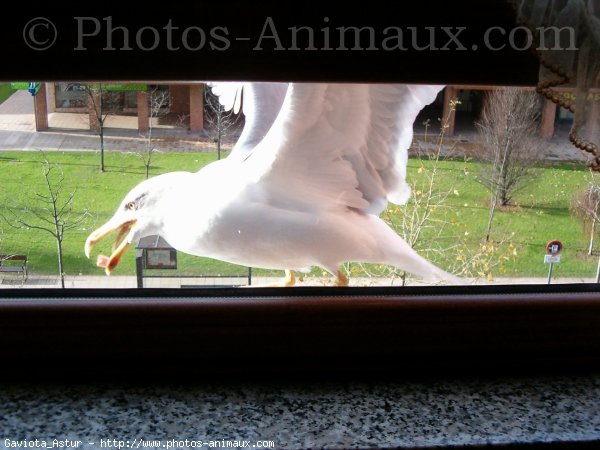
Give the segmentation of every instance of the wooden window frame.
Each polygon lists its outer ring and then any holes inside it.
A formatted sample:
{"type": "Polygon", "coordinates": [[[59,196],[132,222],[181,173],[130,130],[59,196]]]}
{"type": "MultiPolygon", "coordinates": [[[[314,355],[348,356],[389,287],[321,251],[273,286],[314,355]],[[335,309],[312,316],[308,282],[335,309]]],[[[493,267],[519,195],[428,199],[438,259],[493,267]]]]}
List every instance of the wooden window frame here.
{"type": "Polygon", "coordinates": [[[0,356],[6,368],[1,377],[54,379],[98,377],[104,380],[117,377],[192,379],[233,377],[266,379],[340,377],[387,377],[528,373],[545,374],[599,369],[600,365],[600,297],[594,284],[498,286],[337,288],[303,287],[290,289],[268,288],[241,289],[237,288],[182,290],[174,289],[50,290],[28,289],[13,290],[0,303],[0,356]]]}
{"type": "MultiPolygon", "coordinates": [[[[0,378],[48,380],[82,379],[163,378],[171,380],[232,377],[242,379],[322,378],[395,377],[448,374],[469,376],[485,373],[549,373],[597,370],[600,366],[600,295],[596,284],[585,285],[339,288],[170,290],[166,289],[130,290],[36,290],[20,289],[0,291],[0,359],[4,366],[0,378]]],[[[16,45],[6,49],[7,60],[14,51],[24,63],[3,68],[0,80],[79,80],[239,80],[391,82],[487,85],[535,85],[538,64],[531,52],[409,52],[401,54],[309,53],[299,55],[273,52],[253,53],[251,47],[235,47],[229,52],[204,53],[194,59],[188,54],[160,54],[161,65],[150,59],[158,56],[138,51],[136,64],[130,64],[132,53],[104,52],[92,45],[86,52],[76,53],[62,39],[52,52],[38,52],[16,45]]],[[[512,12],[503,0],[488,0],[485,13],[480,12],[480,0],[444,2],[434,8],[429,2],[414,2],[412,15],[398,14],[396,2],[369,1],[370,8],[349,9],[337,17],[327,2],[320,2],[320,10],[301,11],[302,22],[322,26],[324,16],[351,24],[363,17],[380,22],[395,16],[400,26],[452,25],[465,26],[475,34],[489,26],[514,26],[512,12]],[[376,16],[373,5],[383,8],[376,16]]],[[[206,2],[168,11],[161,8],[161,17],[211,17],[213,22],[249,33],[248,23],[270,15],[286,26],[293,20],[284,2],[271,0],[253,4],[252,13],[232,10],[226,2],[206,2]]],[[[34,15],[51,18],[59,29],[73,27],[74,9],[54,5],[37,7],[34,15]]],[[[0,42],[10,42],[24,22],[13,17],[0,32],[0,42]]],[[[157,19],[140,11],[135,24],[157,19]]]]}

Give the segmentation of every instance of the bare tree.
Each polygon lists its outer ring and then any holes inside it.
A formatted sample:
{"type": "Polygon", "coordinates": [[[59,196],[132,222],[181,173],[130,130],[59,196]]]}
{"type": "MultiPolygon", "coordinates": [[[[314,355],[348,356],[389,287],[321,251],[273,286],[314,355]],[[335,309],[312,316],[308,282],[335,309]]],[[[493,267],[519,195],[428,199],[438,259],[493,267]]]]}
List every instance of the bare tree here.
{"type": "Polygon", "coordinates": [[[0,229],[0,263],[5,260],[8,259],[14,255],[11,254],[3,253],[2,250],[2,242],[3,238],[4,230],[0,229]]]}
{"type": "Polygon", "coordinates": [[[168,91],[155,88],[150,91],[148,100],[149,102],[149,125],[148,130],[145,136],[145,149],[136,153],[141,159],[145,169],[145,178],[149,179],[149,172],[153,159],[154,154],[158,151],[153,140],[153,135],[154,123],[159,117],[164,116],[167,112],[166,110],[170,103],[170,95],[168,91]]]}
{"type": "Polygon", "coordinates": [[[498,203],[502,206],[507,206],[515,193],[529,182],[535,173],[532,169],[541,158],[542,142],[538,135],[538,125],[540,114],[540,106],[539,95],[534,92],[516,88],[499,88],[488,94],[479,120],[476,124],[481,141],[481,148],[477,156],[481,163],[479,166],[478,181],[491,192],[490,212],[484,240],[489,241],[494,214],[498,203]]]}
{"type": "Polygon", "coordinates": [[[227,141],[233,140],[241,115],[234,112],[233,109],[226,111],[219,101],[218,97],[213,94],[210,89],[205,89],[205,119],[206,125],[205,130],[209,138],[216,144],[218,159],[221,159],[221,154],[223,143],[227,141]]]}
{"type": "Polygon", "coordinates": [[[574,214],[582,223],[584,233],[589,235],[588,255],[592,255],[593,251],[595,236],[598,230],[598,223],[600,220],[600,186],[594,182],[590,182],[585,190],[574,194],[571,203],[571,210],[574,214]]]}
{"type": "MultiPolygon", "coordinates": [[[[422,138],[414,140],[411,149],[413,156],[411,160],[416,166],[410,184],[412,194],[410,200],[404,205],[389,205],[382,217],[410,246],[427,259],[441,265],[455,275],[468,278],[491,278],[491,271],[512,257],[516,253],[508,238],[500,244],[486,244],[474,245],[470,243],[465,235],[465,228],[452,215],[452,211],[456,209],[451,199],[460,197],[460,191],[445,181],[444,159],[456,156],[456,143],[448,144],[446,138],[451,116],[460,101],[452,99],[448,115],[441,120],[440,134],[431,137],[429,133],[430,126],[428,121],[424,123],[426,132],[422,138]]],[[[397,279],[402,286],[406,285],[411,277],[409,273],[392,266],[375,267],[359,263],[345,266],[356,276],[379,277],[390,278],[393,284],[397,279]]]]}
{"type": "Polygon", "coordinates": [[[88,102],[91,112],[91,117],[95,119],[96,124],[91,124],[90,128],[98,133],[100,140],[100,171],[104,173],[105,169],[104,155],[105,145],[104,139],[105,135],[106,122],[109,115],[113,115],[117,112],[120,102],[122,96],[121,92],[106,89],[105,85],[101,83],[82,84],[81,87],[88,97],[88,102]]]}
{"type": "MultiPolygon", "coordinates": [[[[429,128],[429,120],[425,124],[425,134],[423,142],[415,141],[412,148],[419,166],[417,172],[422,174],[421,181],[411,183],[411,199],[407,204],[385,211],[386,220],[405,240],[411,247],[430,258],[437,252],[436,246],[439,241],[435,238],[423,239],[427,234],[439,237],[447,225],[444,220],[435,217],[435,211],[445,206],[447,198],[455,192],[453,188],[441,190],[437,187],[438,176],[442,152],[451,153],[452,149],[444,149],[444,137],[448,126],[447,122],[443,123],[436,143],[433,144],[433,152],[430,148],[428,132],[429,128]],[[392,212],[397,212],[398,222],[392,212]]],[[[409,274],[404,271],[400,271],[401,286],[405,285],[409,274]]],[[[450,106],[450,113],[456,109],[457,100],[452,100],[450,106]]]]}
{"type": "Polygon", "coordinates": [[[56,164],[52,164],[44,157],[42,173],[45,181],[45,193],[36,192],[29,199],[31,203],[23,203],[17,207],[6,207],[9,217],[2,212],[0,215],[7,224],[15,229],[38,230],[49,233],[55,240],[57,249],[58,270],[61,282],[61,288],[65,287],[64,279],[65,275],[63,260],[63,242],[65,233],[80,226],[89,215],[87,211],[79,214],[74,214],[73,207],[73,202],[75,195],[74,191],[70,192],[64,196],[63,191],[64,174],[61,167],[56,164]]]}
{"type": "MultiPolygon", "coordinates": [[[[571,211],[581,222],[583,226],[583,232],[589,235],[588,255],[592,256],[595,241],[595,237],[598,231],[598,224],[600,220],[600,185],[595,182],[597,181],[593,179],[589,183],[586,189],[573,195],[571,203],[571,211]]],[[[599,256],[596,274],[596,283],[600,283],[600,258],[599,256]]]]}

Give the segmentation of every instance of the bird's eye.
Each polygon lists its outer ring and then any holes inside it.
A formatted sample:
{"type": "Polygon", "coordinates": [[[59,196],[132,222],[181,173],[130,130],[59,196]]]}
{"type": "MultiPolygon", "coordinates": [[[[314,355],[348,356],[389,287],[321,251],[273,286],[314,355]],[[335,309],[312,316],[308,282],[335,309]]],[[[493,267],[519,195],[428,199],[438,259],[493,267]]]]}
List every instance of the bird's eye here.
{"type": "Polygon", "coordinates": [[[126,204],[126,209],[130,210],[134,210],[136,207],[136,206],[135,202],[131,201],[126,204]]]}

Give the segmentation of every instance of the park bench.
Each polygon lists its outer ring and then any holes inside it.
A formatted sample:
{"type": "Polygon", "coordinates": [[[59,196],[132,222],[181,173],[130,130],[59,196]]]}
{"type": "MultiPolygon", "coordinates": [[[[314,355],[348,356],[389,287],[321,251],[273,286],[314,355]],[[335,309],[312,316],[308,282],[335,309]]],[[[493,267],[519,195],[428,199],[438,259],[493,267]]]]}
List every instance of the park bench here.
{"type": "Polygon", "coordinates": [[[0,273],[10,273],[21,274],[24,281],[27,277],[27,255],[0,255],[0,273]]]}

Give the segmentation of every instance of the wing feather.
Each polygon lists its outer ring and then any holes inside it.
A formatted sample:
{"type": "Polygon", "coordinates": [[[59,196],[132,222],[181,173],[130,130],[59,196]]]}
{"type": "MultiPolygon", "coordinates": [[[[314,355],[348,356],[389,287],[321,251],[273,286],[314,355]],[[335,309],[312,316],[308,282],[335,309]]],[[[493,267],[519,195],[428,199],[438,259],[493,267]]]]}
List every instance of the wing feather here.
{"type": "Polygon", "coordinates": [[[344,84],[314,84],[294,83],[289,86],[281,111],[270,130],[245,161],[246,171],[255,183],[260,180],[261,195],[269,197],[269,201],[280,207],[302,208],[310,211],[342,207],[356,209],[375,214],[381,213],[389,201],[405,203],[411,193],[406,181],[406,167],[414,120],[421,109],[434,99],[443,86],[344,84]]]}
{"type": "Polygon", "coordinates": [[[412,142],[414,121],[421,110],[427,105],[433,102],[443,86],[419,85],[371,85],[371,119],[367,145],[361,149],[363,156],[362,164],[354,164],[359,178],[359,188],[370,204],[370,212],[378,214],[386,207],[388,201],[398,204],[406,204],[410,195],[410,188],[406,181],[406,168],[408,160],[408,151],[412,142]],[[379,176],[369,176],[373,171],[363,169],[370,166],[379,176]]]}
{"type": "Polygon", "coordinates": [[[280,111],[288,87],[288,83],[279,83],[257,82],[249,83],[222,82],[218,83],[209,83],[214,94],[218,96],[219,101],[226,111],[232,110],[237,113],[242,109],[245,119],[244,127],[242,132],[231,152],[230,157],[245,157],[265,137],[280,111]]]}
{"type": "Polygon", "coordinates": [[[223,107],[225,111],[232,111],[236,114],[238,114],[240,110],[241,104],[242,90],[244,83],[240,82],[209,82],[206,84],[210,87],[213,94],[218,97],[219,102],[223,107]]]}

